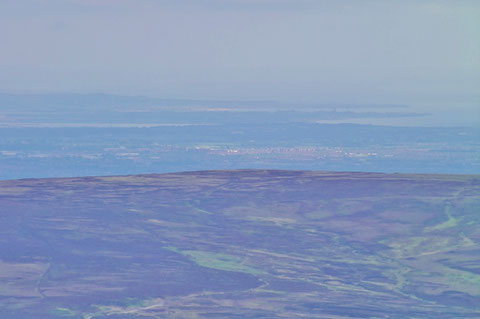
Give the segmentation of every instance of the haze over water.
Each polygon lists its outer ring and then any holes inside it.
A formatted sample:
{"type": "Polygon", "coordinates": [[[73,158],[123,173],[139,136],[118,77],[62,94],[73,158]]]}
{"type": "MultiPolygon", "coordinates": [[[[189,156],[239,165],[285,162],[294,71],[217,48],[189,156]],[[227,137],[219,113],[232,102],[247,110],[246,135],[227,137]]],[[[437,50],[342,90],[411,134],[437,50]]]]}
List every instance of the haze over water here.
{"type": "Polygon", "coordinates": [[[451,124],[471,123],[478,115],[480,96],[480,3],[473,0],[441,1],[379,1],[241,0],[172,1],[130,0],[111,1],[107,0],[21,0],[5,0],[0,3],[0,38],[3,44],[0,53],[0,93],[100,92],[124,95],[144,95],[156,97],[219,100],[271,100],[294,104],[408,104],[413,112],[446,112],[437,119],[432,118],[432,124],[447,124],[451,114],[455,115],[451,124]]]}

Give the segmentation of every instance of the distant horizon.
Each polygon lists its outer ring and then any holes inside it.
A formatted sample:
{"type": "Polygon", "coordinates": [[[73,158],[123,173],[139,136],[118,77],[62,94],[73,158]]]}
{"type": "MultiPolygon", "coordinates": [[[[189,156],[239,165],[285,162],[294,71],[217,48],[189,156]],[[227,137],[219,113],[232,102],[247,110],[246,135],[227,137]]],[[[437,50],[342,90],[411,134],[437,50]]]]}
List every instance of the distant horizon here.
{"type": "Polygon", "coordinates": [[[199,94],[195,95],[188,95],[174,94],[170,95],[166,94],[150,92],[150,93],[130,91],[100,90],[48,90],[5,90],[0,87],[0,95],[25,96],[63,96],[75,95],[82,96],[112,96],[132,98],[144,98],[164,100],[183,101],[227,102],[235,102],[270,103],[278,105],[297,103],[300,105],[320,105],[363,106],[367,105],[372,106],[390,107],[411,108],[417,105],[437,105],[443,108],[454,108],[458,106],[468,108],[475,108],[480,106],[480,93],[469,95],[451,95],[440,93],[437,95],[446,99],[441,103],[436,103],[431,99],[421,99],[408,102],[410,103],[385,99],[380,100],[365,98],[353,101],[349,99],[332,99],[327,96],[324,98],[320,97],[307,100],[303,99],[299,100],[279,97],[274,95],[262,98],[251,96],[239,96],[233,95],[229,96],[213,95],[212,96],[199,94]],[[458,101],[454,102],[455,98],[458,101]]]}
{"type": "MultiPolygon", "coordinates": [[[[477,104],[467,105],[444,106],[432,105],[420,105],[390,102],[378,103],[363,101],[352,103],[338,101],[334,102],[323,101],[313,102],[294,102],[271,99],[258,100],[252,99],[210,99],[198,97],[163,97],[159,95],[131,94],[120,94],[100,91],[90,92],[55,91],[47,92],[29,92],[28,93],[0,91],[0,121],[2,110],[9,107],[4,100],[27,98],[31,101],[36,101],[40,103],[45,103],[44,99],[49,99],[56,104],[71,102],[75,105],[88,103],[77,99],[82,98],[94,99],[99,106],[106,101],[110,103],[130,103],[134,106],[139,103],[138,107],[144,106],[145,103],[153,106],[157,102],[159,107],[165,107],[170,103],[171,110],[184,108],[180,110],[199,110],[220,111],[224,110],[249,111],[297,111],[301,112],[330,110],[331,111],[375,112],[386,111],[401,111],[410,113],[414,116],[401,122],[397,117],[390,121],[379,119],[373,121],[358,119],[349,122],[328,120],[323,123],[344,123],[403,126],[440,126],[459,127],[463,126],[480,128],[480,108],[477,104]]],[[[69,109],[74,109],[73,105],[68,105],[69,109]]]]}
{"type": "MultiPolygon", "coordinates": [[[[119,93],[104,91],[23,91],[0,91],[0,95],[23,96],[40,96],[86,96],[138,98],[143,98],[170,101],[184,101],[217,102],[234,102],[257,103],[270,103],[276,106],[280,106],[284,104],[292,104],[287,100],[280,100],[272,98],[268,99],[242,98],[222,98],[195,96],[169,96],[150,94],[133,94],[119,93]]],[[[412,106],[406,104],[384,103],[374,103],[366,101],[358,103],[334,102],[322,101],[320,98],[318,102],[302,103],[300,105],[335,106],[356,106],[361,107],[366,106],[370,107],[393,108],[408,108],[412,106]]]]}

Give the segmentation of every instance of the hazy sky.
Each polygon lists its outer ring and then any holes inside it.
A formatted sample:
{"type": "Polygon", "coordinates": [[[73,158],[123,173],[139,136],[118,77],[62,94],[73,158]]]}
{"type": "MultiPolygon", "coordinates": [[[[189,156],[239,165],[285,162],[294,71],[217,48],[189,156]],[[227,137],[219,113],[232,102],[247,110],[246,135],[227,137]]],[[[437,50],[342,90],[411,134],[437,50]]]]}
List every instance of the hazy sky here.
{"type": "Polygon", "coordinates": [[[102,92],[146,95],[175,98],[268,99],[281,101],[359,103],[400,103],[434,105],[480,105],[480,1],[454,0],[450,1],[434,0],[347,0],[343,1],[301,0],[0,0],[0,92],[102,92]]]}

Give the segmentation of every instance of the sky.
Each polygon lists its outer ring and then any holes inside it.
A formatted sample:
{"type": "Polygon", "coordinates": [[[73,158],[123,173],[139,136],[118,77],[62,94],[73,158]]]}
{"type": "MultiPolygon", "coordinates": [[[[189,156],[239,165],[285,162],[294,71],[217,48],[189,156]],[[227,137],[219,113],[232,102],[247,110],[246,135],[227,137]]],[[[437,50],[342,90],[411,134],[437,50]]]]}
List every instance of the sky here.
{"type": "Polygon", "coordinates": [[[111,0],[1,0],[0,5],[0,92],[31,93],[58,92],[99,92],[172,98],[263,100],[287,101],[293,103],[384,103],[446,108],[453,112],[457,108],[480,109],[480,0],[377,0],[111,0]]]}

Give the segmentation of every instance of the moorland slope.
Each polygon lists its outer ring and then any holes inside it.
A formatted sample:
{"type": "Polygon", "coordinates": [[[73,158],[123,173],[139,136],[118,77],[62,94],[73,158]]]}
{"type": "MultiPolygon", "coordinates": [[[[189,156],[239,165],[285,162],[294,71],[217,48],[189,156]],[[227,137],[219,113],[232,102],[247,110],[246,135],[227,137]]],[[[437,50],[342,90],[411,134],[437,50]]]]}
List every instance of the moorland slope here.
{"type": "Polygon", "coordinates": [[[293,171],[237,170],[177,173],[173,174],[0,181],[0,314],[3,318],[206,318],[479,318],[480,311],[480,175],[419,175],[293,171]]]}

